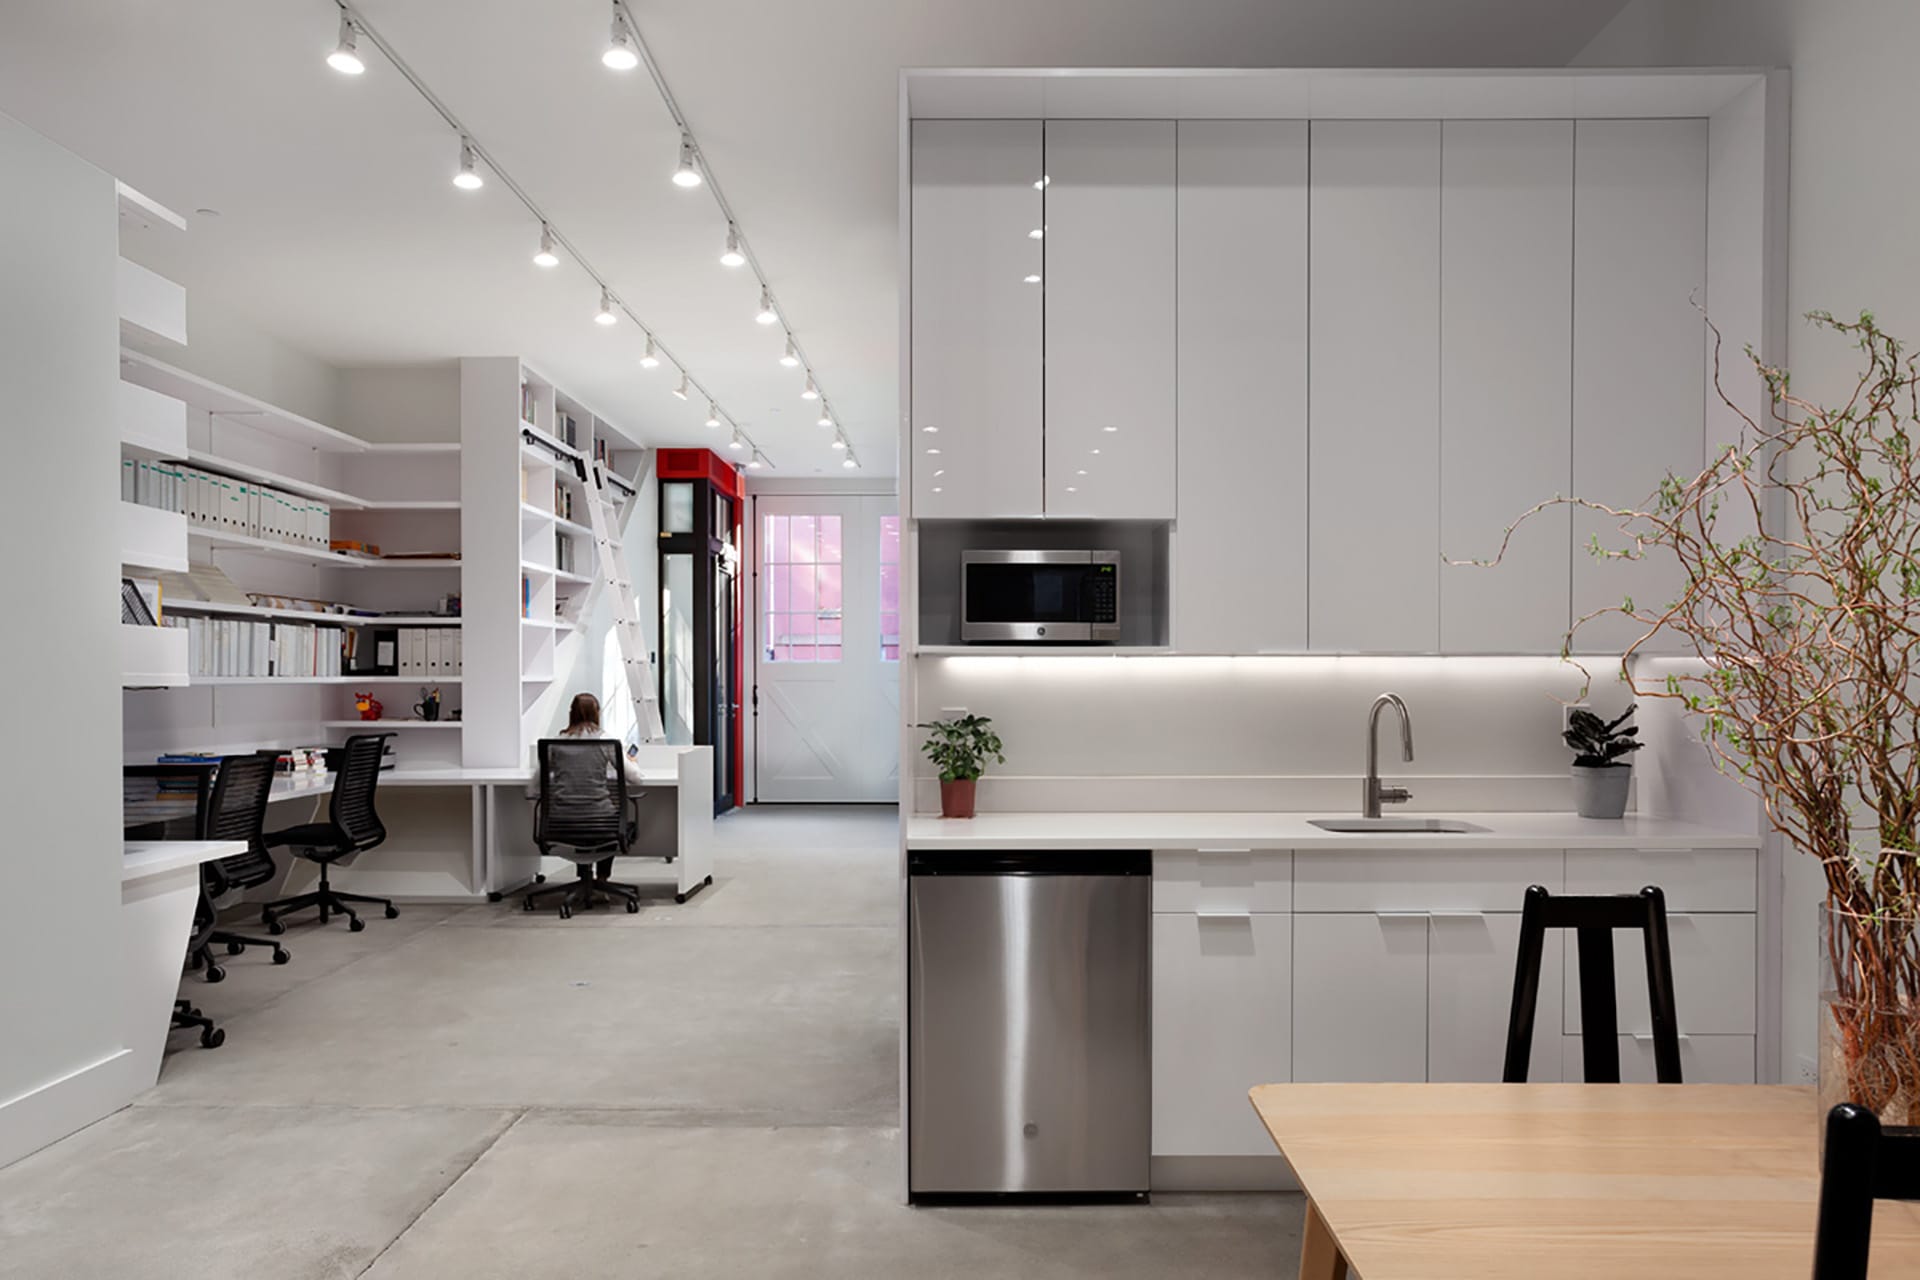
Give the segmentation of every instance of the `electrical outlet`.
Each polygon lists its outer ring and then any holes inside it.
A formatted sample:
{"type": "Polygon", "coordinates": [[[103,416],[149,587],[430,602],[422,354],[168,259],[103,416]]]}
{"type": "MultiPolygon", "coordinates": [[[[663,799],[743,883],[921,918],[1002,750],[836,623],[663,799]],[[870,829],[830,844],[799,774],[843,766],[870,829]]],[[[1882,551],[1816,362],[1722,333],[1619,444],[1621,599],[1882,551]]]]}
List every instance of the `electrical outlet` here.
{"type": "Polygon", "coordinates": [[[1570,718],[1572,713],[1577,710],[1592,710],[1589,703],[1584,701],[1576,703],[1562,705],[1562,727],[1563,733],[1569,726],[1570,718]]]}

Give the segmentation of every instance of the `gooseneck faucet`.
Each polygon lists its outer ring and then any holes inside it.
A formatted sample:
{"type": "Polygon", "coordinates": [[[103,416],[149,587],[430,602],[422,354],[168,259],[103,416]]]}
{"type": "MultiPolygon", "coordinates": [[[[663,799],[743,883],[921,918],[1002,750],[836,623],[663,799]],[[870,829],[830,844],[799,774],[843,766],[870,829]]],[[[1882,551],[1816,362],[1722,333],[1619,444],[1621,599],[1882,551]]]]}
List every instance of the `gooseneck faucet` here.
{"type": "Polygon", "coordinates": [[[1411,791],[1403,787],[1381,785],[1378,769],[1378,723],[1382,707],[1393,706],[1400,720],[1404,762],[1412,762],[1414,754],[1409,710],[1398,693],[1388,692],[1379,695],[1373,703],[1368,718],[1366,752],[1366,775],[1363,781],[1362,817],[1371,819],[1380,818],[1383,803],[1407,803],[1412,797],[1411,791]]]}

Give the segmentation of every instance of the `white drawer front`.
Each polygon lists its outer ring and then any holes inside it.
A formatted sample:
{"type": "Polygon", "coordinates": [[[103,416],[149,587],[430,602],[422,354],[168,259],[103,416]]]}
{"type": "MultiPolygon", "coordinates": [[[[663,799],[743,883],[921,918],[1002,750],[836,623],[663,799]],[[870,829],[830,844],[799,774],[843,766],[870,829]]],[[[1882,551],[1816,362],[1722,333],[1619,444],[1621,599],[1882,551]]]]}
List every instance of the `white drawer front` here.
{"type": "MultiPolygon", "coordinates": [[[[1755,1037],[1742,1035],[1682,1036],[1680,1046],[1682,1080],[1689,1084],[1752,1084],[1756,1082],[1755,1037]]],[[[1656,1083],[1653,1046],[1650,1037],[1624,1035],[1618,1038],[1622,1083],[1656,1083]]],[[[1563,1063],[1564,1079],[1570,1083],[1584,1080],[1582,1041],[1577,1035],[1564,1038],[1563,1063]]]]}
{"type": "MultiPolygon", "coordinates": [[[[1753,1035],[1756,1029],[1756,923],[1753,915],[1669,913],[1669,936],[1673,959],[1675,995],[1680,1032],[1692,1035],[1753,1035]]],[[[1638,932],[1616,931],[1613,936],[1619,1032],[1645,1035],[1651,1031],[1643,939],[1638,932]]],[[[1570,929],[1564,933],[1566,1031],[1575,1033],[1581,1028],[1576,935],[1570,929]]]]}
{"type": "Polygon", "coordinates": [[[1165,1156],[1268,1156],[1275,1150],[1246,1095],[1255,1084],[1288,1081],[1291,1071],[1291,995],[1292,917],[1283,913],[1211,914],[1157,912],[1153,918],[1153,1061],[1152,1154],[1165,1156]]]}
{"type": "MultiPolygon", "coordinates": [[[[1492,851],[1464,849],[1436,844],[1431,850],[1395,851],[1300,851],[1294,859],[1294,906],[1300,912],[1388,912],[1473,911],[1516,912],[1522,908],[1525,891],[1531,884],[1542,884],[1555,893],[1562,891],[1564,872],[1561,850],[1492,851]]],[[[1436,842],[1453,838],[1436,835],[1436,842]]]]}
{"type": "Polygon", "coordinates": [[[1566,891],[1571,894],[1633,893],[1650,884],[1661,888],[1669,911],[1752,912],[1756,906],[1756,852],[1749,850],[1640,851],[1628,850],[1573,850],[1566,856],[1566,891]]]}
{"type": "Polygon", "coordinates": [[[1154,851],[1152,901],[1155,912],[1289,912],[1292,908],[1292,855],[1286,851],[1256,850],[1245,848],[1206,847],[1190,849],[1154,851]]]}

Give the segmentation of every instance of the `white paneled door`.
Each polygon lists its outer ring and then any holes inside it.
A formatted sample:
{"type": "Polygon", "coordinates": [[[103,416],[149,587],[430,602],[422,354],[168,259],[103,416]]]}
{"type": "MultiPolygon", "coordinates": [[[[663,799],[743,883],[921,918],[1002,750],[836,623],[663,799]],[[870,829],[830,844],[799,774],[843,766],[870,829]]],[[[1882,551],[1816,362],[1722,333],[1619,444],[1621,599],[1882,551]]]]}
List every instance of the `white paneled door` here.
{"type": "Polygon", "coordinates": [[[891,496],[762,496],[753,498],[754,572],[751,584],[754,634],[754,799],[759,802],[892,802],[898,795],[900,522],[891,496]]]}

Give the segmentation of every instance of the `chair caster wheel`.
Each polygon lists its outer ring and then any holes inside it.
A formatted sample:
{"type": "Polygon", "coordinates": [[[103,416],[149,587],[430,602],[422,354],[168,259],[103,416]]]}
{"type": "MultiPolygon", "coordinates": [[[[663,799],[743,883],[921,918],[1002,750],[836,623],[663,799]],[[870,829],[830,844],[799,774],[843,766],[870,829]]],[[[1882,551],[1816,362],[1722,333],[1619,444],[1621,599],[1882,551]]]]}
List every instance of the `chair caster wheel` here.
{"type": "Polygon", "coordinates": [[[491,891],[487,895],[487,899],[489,903],[497,903],[503,900],[503,894],[499,892],[491,891]]]}
{"type": "Polygon", "coordinates": [[[281,922],[277,920],[266,921],[266,927],[269,933],[275,936],[285,935],[286,930],[286,926],[281,922]]]}
{"type": "Polygon", "coordinates": [[[639,905],[637,901],[630,899],[625,904],[627,913],[636,915],[639,911],[639,905]]]}
{"type": "Polygon", "coordinates": [[[283,965],[288,963],[291,957],[289,952],[285,948],[276,946],[273,951],[272,956],[272,963],[275,965],[283,965]]]}
{"type": "Polygon", "coordinates": [[[206,1049],[219,1048],[226,1040],[224,1028],[210,1027],[202,1030],[200,1037],[201,1046],[206,1049]]]}
{"type": "Polygon", "coordinates": [[[704,878],[701,884],[705,887],[710,887],[713,883],[713,877],[709,875],[704,878]]]}
{"type": "Polygon", "coordinates": [[[395,919],[399,914],[397,908],[389,904],[385,907],[384,914],[387,919],[395,919]]]}
{"type": "Polygon", "coordinates": [[[233,956],[241,955],[245,948],[245,944],[238,942],[227,942],[226,949],[228,955],[233,956]]]}
{"type": "Polygon", "coordinates": [[[558,910],[558,917],[563,920],[571,918],[573,913],[571,908],[563,903],[558,910]]]}
{"type": "Polygon", "coordinates": [[[365,920],[355,917],[350,920],[349,925],[350,931],[355,933],[363,931],[366,927],[365,920]]]}
{"type": "Polygon", "coordinates": [[[205,975],[205,981],[209,983],[218,983],[224,980],[226,974],[225,970],[216,964],[209,964],[206,969],[205,975]]]}
{"type": "Polygon", "coordinates": [[[546,883],[547,877],[542,873],[537,873],[532,880],[537,884],[542,884],[546,883]]]}

